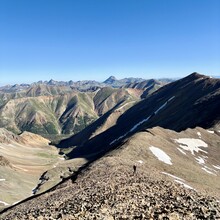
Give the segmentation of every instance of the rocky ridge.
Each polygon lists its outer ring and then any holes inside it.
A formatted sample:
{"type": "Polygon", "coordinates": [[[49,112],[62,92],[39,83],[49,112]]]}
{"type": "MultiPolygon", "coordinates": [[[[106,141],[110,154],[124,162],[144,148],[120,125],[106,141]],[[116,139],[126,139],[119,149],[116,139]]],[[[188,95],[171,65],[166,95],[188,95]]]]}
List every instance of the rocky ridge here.
{"type": "Polygon", "coordinates": [[[157,171],[151,169],[147,170],[139,165],[134,173],[131,161],[124,161],[110,156],[100,160],[88,168],[75,180],[69,180],[60,185],[54,190],[35,199],[30,200],[13,208],[2,214],[0,218],[5,220],[10,219],[76,219],[78,220],[91,219],[168,219],[172,220],[177,219],[193,220],[194,219],[215,219],[220,218],[220,206],[216,199],[197,192],[196,191],[187,189],[178,184],[173,182],[167,178],[162,178],[157,171]],[[90,186],[95,184],[95,188],[90,186]]]}

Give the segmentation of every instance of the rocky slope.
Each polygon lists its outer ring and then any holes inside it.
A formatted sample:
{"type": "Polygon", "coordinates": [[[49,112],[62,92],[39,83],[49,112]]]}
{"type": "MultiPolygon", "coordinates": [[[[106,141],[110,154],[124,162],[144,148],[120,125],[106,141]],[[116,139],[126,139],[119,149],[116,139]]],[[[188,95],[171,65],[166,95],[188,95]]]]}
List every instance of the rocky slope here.
{"type": "Polygon", "coordinates": [[[68,179],[45,194],[39,195],[20,204],[2,213],[0,219],[185,219],[216,219],[220,218],[220,192],[217,185],[220,179],[220,171],[209,165],[213,164],[220,163],[219,158],[215,154],[219,147],[214,143],[213,139],[220,141],[220,136],[209,132],[201,128],[193,129],[178,133],[164,129],[158,127],[147,131],[138,133],[132,137],[120,147],[91,164],[78,175],[74,174],[68,179]],[[186,137],[199,139],[198,132],[200,133],[202,140],[207,142],[209,146],[208,149],[200,147],[200,151],[192,153],[185,149],[182,154],[178,149],[179,145],[174,139],[186,137]],[[152,145],[157,146],[169,155],[173,165],[167,163],[163,156],[160,161],[151,150],[152,145]],[[208,156],[204,165],[195,162],[197,157],[208,156]],[[201,168],[208,165],[215,175],[209,173],[201,168]],[[207,154],[201,151],[204,149],[207,150],[207,154]],[[213,191],[209,189],[214,186],[213,191]]]}

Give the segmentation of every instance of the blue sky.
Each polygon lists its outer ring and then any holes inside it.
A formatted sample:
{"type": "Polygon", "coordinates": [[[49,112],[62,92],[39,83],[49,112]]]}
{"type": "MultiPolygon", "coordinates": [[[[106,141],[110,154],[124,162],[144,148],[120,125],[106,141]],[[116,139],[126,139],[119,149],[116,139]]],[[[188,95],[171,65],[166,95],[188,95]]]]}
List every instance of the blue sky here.
{"type": "Polygon", "coordinates": [[[40,80],[48,80],[52,78],[56,80],[74,80],[93,79],[101,81],[114,74],[117,78],[132,77],[152,78],[171,77],[180,77],[185,76],[195,71],[209,75],[220,75],[220,0],[215,0],[0,0],[0,84],[28,83],[40,80]]]}

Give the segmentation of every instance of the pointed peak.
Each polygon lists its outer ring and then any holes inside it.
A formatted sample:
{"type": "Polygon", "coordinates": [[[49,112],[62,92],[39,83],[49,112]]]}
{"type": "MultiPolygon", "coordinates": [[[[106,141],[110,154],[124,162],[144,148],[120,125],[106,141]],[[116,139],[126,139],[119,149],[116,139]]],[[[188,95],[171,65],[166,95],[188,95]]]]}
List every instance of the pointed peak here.
{"type": "Polygon", "coordinates": [[[109,78],[104,81],[104,83],[110,84],[117,80],[115,76],[110,76],[109,78]]]}
{"type": "Polygon", "coordinates": [[[197,72],[194,72],[190,74],[189,77],[198,78],[206,76],[197,72]]]}

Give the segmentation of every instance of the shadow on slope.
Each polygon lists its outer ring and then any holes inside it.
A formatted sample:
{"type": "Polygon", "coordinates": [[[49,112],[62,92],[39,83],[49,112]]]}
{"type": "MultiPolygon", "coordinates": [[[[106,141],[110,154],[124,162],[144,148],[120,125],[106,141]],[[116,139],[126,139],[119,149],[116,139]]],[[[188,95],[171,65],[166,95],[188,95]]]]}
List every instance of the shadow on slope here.
{"type": "Polygon", "coordinates": [[[163,87],[155,92],[147,98],[141,101],[126,111],[123,115],[118,118],[116,125],[112,127],[100,134],[88,140],[84,131],[68,139],[61,141],[58,146],[63,148],[75,146],[75,147],[71,152],[67,154],[68,158],[84,157],[89,160],[99,157],[108,151],[118,147],[126,138],[141,130],[158,126],[179,132],[188,128],[193,128],[197,126],[204,128],[212,127],[218,123],[220,118],[218,110],[220,107],[220,80],[211,78],[197,73],[194,73],[186,77],[163,87]]]}

